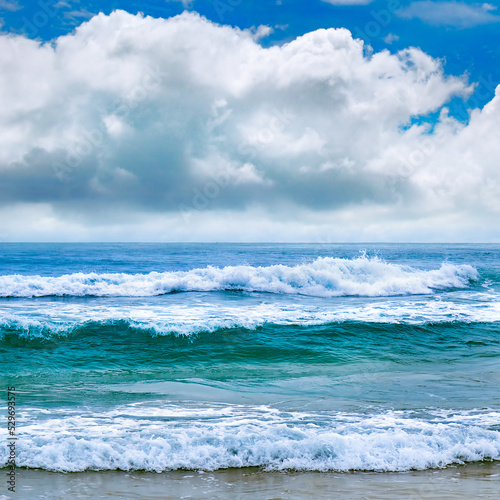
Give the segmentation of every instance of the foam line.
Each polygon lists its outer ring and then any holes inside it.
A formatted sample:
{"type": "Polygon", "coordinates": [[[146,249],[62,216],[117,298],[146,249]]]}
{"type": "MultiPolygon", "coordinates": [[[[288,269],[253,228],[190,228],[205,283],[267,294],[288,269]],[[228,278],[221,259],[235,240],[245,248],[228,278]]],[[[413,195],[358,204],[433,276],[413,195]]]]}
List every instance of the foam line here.
{"type": "Polygon", "coordinates": [[[342,296],[364,296],[375,297],[422,294],[428,294],[440,290],[467,287],[470,281],[478,277],[477,270],[468,265],[456,265],[444,262],[438,270],[420,270],[401,265],[388,263],[377,258],[363,256],[355,259],[319,258],[310,263],[293,266],[276,265],[267,267],[231,266],[220,268],[211,266],[201,269],[171,272],[154,272],[147,274],[117,274],[77,273],[54,277],[12,275],[0,276],[0,297],[86,296],[120,297],[127,296],[154,296],[175,292],[236,290],[329,297],[342,296]]]}

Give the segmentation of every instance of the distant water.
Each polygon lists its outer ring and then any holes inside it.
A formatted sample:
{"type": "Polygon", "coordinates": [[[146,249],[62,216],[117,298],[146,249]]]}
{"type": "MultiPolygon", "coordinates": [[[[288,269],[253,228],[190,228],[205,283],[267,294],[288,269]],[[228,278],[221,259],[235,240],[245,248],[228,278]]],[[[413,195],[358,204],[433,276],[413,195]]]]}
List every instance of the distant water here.
{"type": "MultiPolygon", "coordinates": [[[[264,470],[354,470],[399,471],[440,467],[466,462],[500,459],[500,245],[363,245],[153,244],[0,244],[0,371],[4,395],[7,386],[17,387],[18,423],[17,466],[62,471],[204,469],[261,466],[264,470]]],[[[6,447],[0,450],[0,462],[6,465],[6,447]]]]}

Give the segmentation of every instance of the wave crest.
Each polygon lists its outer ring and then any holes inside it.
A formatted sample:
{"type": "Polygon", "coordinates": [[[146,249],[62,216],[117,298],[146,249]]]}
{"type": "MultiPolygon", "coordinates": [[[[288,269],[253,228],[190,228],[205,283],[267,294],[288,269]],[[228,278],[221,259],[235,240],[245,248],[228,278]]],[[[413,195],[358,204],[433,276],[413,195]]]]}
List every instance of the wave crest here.
{"type": "Polygon", "coordinates": [[[244,291],[329,297],[340,296],[388,296],[426,294],[441,290],[466,287],[470,281],[477,278],[477,270],[471,266],[443,263],[438,270],[421,270],[406,266],[388,263],[375,257],[362,256],[355,259],[347,259],[327,257],[319,258],[312,262],[294,266],[276,265],[266,267],[232,266],[221,268],[209,266],[205,268],[186,271],[162,272],[152,272],[148,274],[117,274],[77,273],[54,277],[12,275],[0,276],[0,297],[86,296],[118,297],[131,296],[156,296],[175,292],[239,290],[244,291]]]}
{"type": "MultiPolygon", "coordinates": [[[[497,428],[499,414],[495,411],[468,412],[432,417],[427,421],[410,412],[392,412],[376,415],[335,413],[330,416],[310,414],[287,414],[268,407],[204,406],[181,408],[163,403],[157,406],[135,404],[99,414],[82,414],[81,409],[65,416],[66,409],[49,416],[41,410],[29,415],[23,427],[23,440],[18,443],[17,466],[67,472],[90,470],[141,470],[161,472],[175,469],[214,470],[228,468],[261,467],[267,470],[344,471],[354,470],[377,471],[403,471],[445,467],[452,464],[488,460],[500,460],[500,433],[497,428]]],[[[7,451],[1,451],[0,466],[7,462],[7,451]]]]}

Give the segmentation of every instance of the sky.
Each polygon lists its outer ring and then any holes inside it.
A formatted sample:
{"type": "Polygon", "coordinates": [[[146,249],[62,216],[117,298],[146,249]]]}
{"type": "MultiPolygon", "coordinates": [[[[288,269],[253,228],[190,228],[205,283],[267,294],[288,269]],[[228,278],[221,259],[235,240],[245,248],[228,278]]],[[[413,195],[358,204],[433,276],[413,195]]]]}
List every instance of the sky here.
{"type": "Polygon", "coordinates": [[[437,0],[237,0],[149,1],[0,0],[0,241],[119,241],[349,242],[500,242],[500,5],[496,2],[437,0]]]}

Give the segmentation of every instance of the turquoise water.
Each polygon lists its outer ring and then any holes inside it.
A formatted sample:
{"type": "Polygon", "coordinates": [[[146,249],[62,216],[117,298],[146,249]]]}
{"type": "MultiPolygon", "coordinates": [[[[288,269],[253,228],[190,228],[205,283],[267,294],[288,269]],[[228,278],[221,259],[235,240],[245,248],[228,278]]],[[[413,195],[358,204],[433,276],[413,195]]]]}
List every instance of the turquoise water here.
{"type": "Polygon", "coordinates": [[[18,425],[17,466],[63,471],[133,469],[141,470],[204,469],[259,466],[267,470],[364,470],[391,471],[443,467],[458,463],[500,459],[500,251],[499,245],[152,245],[93,245],[3,244],[0,271],[0,374],[4,387],[17,387],[18,425]]]}

